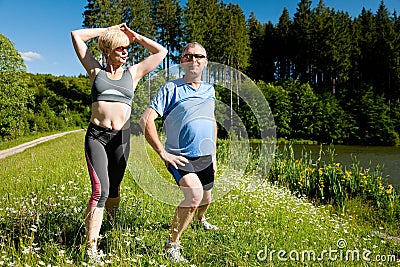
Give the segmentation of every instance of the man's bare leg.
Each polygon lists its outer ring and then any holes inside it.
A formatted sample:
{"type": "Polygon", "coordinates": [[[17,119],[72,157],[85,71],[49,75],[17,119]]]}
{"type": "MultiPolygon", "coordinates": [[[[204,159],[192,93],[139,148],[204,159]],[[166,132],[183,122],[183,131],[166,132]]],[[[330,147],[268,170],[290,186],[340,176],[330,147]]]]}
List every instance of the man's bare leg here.
{"type": "Polygon", "coordinates": [[[203,198],[203,192],[201,183],[196,174],[190,173],[183,177],[180,181],[180,185],[185,197],[185,199],[180,203],[175,212],[173,220],[171,227],[171,234],[170,243],[178,243],[181,236],[183,232],[188,226],[192,220],[195,212],[201,202],[203,198]]]}

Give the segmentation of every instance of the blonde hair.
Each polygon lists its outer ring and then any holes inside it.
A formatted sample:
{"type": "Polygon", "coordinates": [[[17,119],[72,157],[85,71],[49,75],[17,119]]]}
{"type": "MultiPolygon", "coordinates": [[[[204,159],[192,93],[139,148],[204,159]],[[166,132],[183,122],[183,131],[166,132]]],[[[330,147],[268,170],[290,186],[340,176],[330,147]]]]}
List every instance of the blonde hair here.
{"type": "Polygon", "coordinates": [[[106,53],[106,51],[109,51],[121,46],[128,46],[130,43],[128,36],[123,32],[120,30],[106,30],[99,38],[99,42],[98,40],[100,50],[104,53],[106,53]]]}

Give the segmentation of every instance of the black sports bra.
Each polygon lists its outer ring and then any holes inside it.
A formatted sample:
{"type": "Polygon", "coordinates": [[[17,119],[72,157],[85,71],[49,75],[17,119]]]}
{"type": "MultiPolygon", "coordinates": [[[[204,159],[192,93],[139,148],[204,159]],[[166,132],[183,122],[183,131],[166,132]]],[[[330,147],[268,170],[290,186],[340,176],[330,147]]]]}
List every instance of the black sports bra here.
{"type": "Polygon", "coordinates": [[[119,102],[124,103],[131,106],[134,95],[134,90],[132,76],[128,70],[124,70],[122,77],[118,80],[114,80],[109,78],[106,71],[102,69],[98,73],[95,78],[91,91],[92,103],[98,101],[102,101],[119,102]]]}

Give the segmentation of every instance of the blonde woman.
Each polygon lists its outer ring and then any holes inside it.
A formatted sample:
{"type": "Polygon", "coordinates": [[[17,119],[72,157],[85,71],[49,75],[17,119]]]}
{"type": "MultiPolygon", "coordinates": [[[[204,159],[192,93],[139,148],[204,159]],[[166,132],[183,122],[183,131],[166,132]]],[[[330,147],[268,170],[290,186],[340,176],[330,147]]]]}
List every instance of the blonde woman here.
{"type": "Polygon", "coordinates": [[[168,52],[164,47],[152,40],[143,36],[128,28],[126,24],[122,23],[108,28],[92,28],[75,30],[71,32],[72,42],[78,58],[89,75],[91,86],[91,94],[92,102],[90,123],[85,138],[85,153],[91,184],[92,192],[86,210],[85,228],[88,256],[98,261],[97,244],[105,206],[109,218],[113,219],[113,212],[119,206],[120,198],[120,186],[126,167],[130,149],[130,121],[131,105],[135,89],[140,79],[153,70],[160,64],[168,52]],[[131,66],[125,67],[128,57],[129,47],[133,42],[137,42],[151,52],[150,56],[138,63],[131,66]],[[105,68],[100,64],[90,52],[86,42],[94,38],[98,38],[99,47],[105,59],[105,68]]]}

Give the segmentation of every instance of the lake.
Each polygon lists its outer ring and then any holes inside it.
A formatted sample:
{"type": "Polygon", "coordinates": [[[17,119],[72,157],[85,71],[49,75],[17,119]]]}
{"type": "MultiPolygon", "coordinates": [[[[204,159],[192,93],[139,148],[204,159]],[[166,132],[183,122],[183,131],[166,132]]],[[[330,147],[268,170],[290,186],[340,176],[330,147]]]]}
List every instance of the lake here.
{"type": "MultiPolygon", "coordinates": [[[[335,153],[335,162],[338,162],[345,166],[349,166],[353,162],[353,158],[360,162],[360,165],[365,168],[369,168],[372,170],[378,165],[383,166],[382,172],[384,177],[388,176],[388,182],[394,185],[400,185],[400,147],[380,146],[358,146],[338,145],[334,145],[335,153]]],[[[292,145],[296,158],[302,157],[301,156],[302,151],[311,152],[312,158],[315,159],[319,157],[320,145],[292,145]]],[[[326,153],[329,146],[327,145],[322,147],[322,151],[326,153]]],[[[327,155],[322,158],[328,161],[327,155]]]]}

